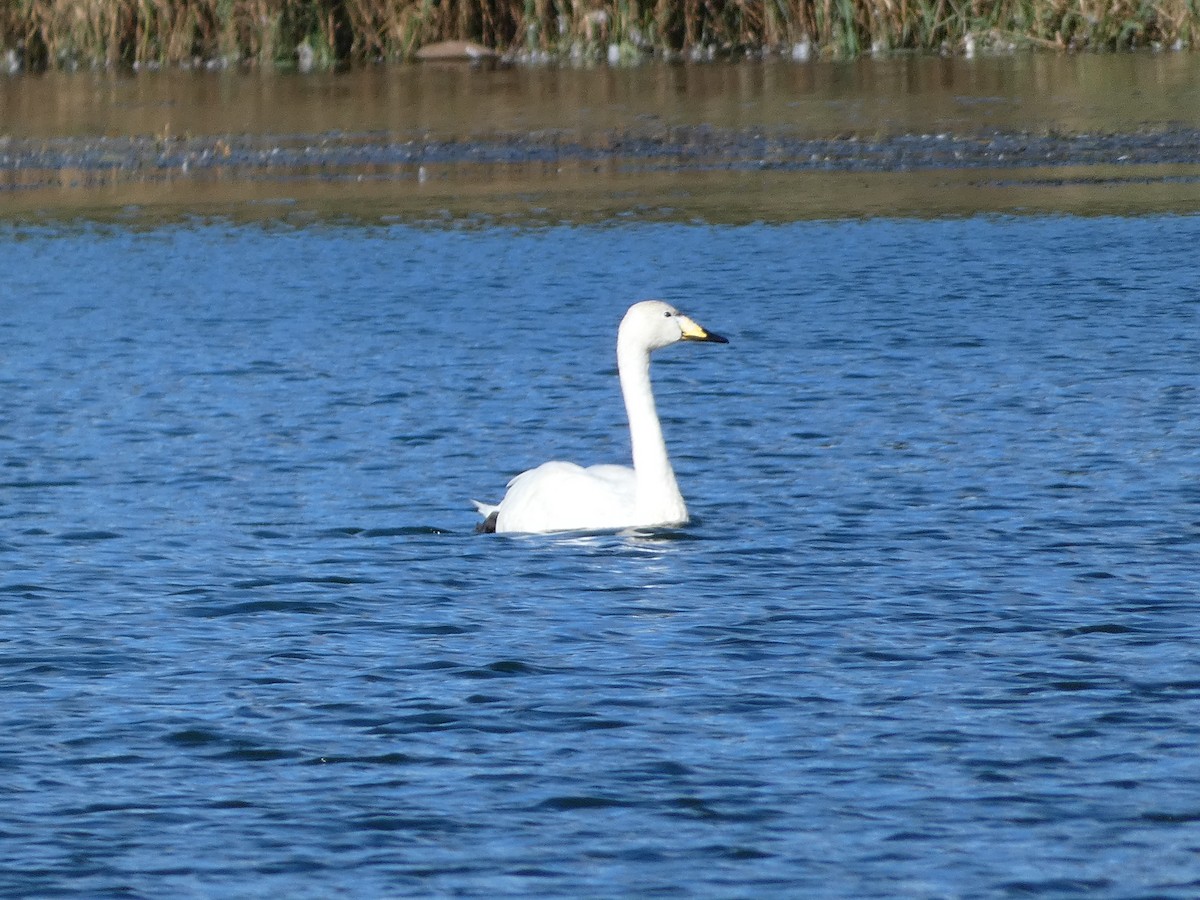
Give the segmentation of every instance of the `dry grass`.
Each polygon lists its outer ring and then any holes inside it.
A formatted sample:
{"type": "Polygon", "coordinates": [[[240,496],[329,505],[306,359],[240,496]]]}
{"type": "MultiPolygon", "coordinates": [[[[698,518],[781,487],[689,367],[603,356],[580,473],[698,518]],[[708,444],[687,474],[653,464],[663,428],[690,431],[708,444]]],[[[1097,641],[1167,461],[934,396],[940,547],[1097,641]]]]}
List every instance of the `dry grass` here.
{"type": "Polygon", "coordinates": [[[789,52],[798,45],[827,56],[851,56],[871,50],[963,51],[969,45],[1006,47],[1027,45],[1110,50],[1150,46],[1191,46],[1200,10],[1200,0],[0,0],[0,48],[29,68],[179,65],[294,65],[297,45],[306,44],[316,65],[409,57],[424,43],[455,39],[472,40],[520,55],[593,58],[607,53],[611,44],[624,59],[655,50],[664,54],[789,52]]]}

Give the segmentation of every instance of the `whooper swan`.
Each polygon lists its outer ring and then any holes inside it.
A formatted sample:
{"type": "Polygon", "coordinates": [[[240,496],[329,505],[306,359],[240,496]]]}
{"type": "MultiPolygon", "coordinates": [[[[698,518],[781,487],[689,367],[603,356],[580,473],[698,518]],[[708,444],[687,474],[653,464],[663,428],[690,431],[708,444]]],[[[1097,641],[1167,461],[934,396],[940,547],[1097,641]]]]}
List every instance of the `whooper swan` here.
{"type": "Polygon", "coordinates": [[[617,355],[620,383],[629,421],[633,466],[597,465],[585,468],[570,462],[551,461],[517,475],[508,484],[506,494],[498,506],[474,502],[485,519],[480,531],[539,533],[580,530],[612,530],[632,527],[675,526],[688,522],[688,513],[670,462],[654,400],[650,377],[650,352],[680,341],[728,343],[727,339],[704,328],[663,301],[649,300],[634,304],[625,315],[618,330],[617,355]]]}

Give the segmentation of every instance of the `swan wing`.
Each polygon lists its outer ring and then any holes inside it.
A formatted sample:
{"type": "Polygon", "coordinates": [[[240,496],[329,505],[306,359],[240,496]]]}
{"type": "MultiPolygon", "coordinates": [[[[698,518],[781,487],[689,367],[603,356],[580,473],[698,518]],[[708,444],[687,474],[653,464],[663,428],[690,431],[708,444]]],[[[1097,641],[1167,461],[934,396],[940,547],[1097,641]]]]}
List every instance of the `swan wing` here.
{"type": "Polygon", "coordinates": [[[636,483],[633,470],[623,466],[605,465],[585,468],[569,462],[551,461],[518,475],[509,482],[507,493],[499,506],[496,530],[500,532],[522,532],[539,533],[556,531],[609,529],[625,527],[636,519],[636,483]]]}
{"type": "Polygon", "coordinates": [[[584,470],[588,475],[610,485],[612,490],[623,493],[631,507],[636,498],[636,476],[634,471],[631,467],[612,464],[602,464],[588,467],[584,470]]]}

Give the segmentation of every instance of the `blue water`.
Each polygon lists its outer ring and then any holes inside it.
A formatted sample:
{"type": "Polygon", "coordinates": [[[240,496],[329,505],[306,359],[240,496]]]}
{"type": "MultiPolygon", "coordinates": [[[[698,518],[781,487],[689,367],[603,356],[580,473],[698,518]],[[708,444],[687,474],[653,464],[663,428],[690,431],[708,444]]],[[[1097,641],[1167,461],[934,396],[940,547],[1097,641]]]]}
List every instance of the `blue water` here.
{"type": "Polygon", "coordinates": [[[1195,260],[1200,218],[992,218],[725,227],[670,225],[538,229],[232,225],[6,227],[0,239],[0,889],[4,896],[174,897],[495,896],[616,897],[1193,897],[1200,894],[1200,293],[1195,260]],[[649,295],[668,298],[733,343],[668,348],[655,359],[658,401],[693,525],[675,533],[543,537],[476,536],[470,498],[497,500],[510,475],[547,458],[623,462],[627,449],[611,345],[626,303],[649,295]]]}

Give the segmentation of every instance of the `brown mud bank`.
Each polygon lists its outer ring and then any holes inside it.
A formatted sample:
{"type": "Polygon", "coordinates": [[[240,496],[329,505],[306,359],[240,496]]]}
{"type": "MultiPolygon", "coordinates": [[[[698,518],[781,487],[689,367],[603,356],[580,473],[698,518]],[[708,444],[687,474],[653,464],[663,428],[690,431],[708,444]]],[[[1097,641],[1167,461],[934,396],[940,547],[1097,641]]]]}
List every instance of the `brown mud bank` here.
{"type": "Polygon", "coordinates": [[[1057,211],[1083,214],[1200,211],[1200,67],[1188,57],[992,60],[918,60],[811,66],[765,65],[666,67],[636,71],[484,72],[451,67],[263,78],[166,74],[132,78],[50,76],[0,82],[0,101],[11,114],[0,137],[0,214],[10,218],[174,218],[203,215],[277,219],[583,221],[635,218],[734,222],[879,215],[962,215],[983,212],[1057,211]]]}

